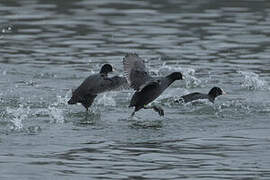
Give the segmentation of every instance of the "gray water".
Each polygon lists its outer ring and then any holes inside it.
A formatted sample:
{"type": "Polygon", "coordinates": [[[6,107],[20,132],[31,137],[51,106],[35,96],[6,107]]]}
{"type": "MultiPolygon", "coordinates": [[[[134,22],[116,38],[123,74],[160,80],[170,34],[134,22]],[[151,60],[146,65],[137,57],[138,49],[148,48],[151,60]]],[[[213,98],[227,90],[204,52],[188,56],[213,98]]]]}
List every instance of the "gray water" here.
{"type": "Polygon", "coordinates": [[[0,179],[172,179],[266,179],[270,179],[270,124],[269,120],[270,110],[270,45],[270,5],[268,0],[253,1],[249,0],[172,0],[168,1],[110,0],[89,1],[85,0],[61,0],[57,1],[43,0],[28,0],[22,1],[0,0],[0,165],[0,179]],[[111,63],[117,70],[113,75],[123,75],[122,59],[128,52],[136,52],[146,60],[146,65],[152,75],[166,75],[174,71],[181,71],[185,76],[185,80],[176,82],[153,103],[163,106],[166,117],[159,117],[157,113],[150,110],[140,110],[133,119],[129,117],[133,110],[127,107],[134,90],[126,89],[105,93],[98,96],[90,112],[86,113],[82,105],[67,106],[67,101],[71,95],[71,89],[76,87],[89,75],[98,71],[102,64],[111,63]],[[214,85],[224,89],[229,95],[219,97],[213,105],[205,100],[184,105],[174,103],[175,99],[185,94],[197,91],[207,93],[214,85]]]}

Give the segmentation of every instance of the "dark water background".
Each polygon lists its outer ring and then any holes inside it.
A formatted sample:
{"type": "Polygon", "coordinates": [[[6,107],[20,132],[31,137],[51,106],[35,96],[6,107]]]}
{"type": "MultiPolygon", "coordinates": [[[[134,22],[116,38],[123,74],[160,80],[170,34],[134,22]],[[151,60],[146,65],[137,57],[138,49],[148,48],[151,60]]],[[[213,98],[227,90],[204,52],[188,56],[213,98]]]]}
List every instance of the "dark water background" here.
{"type": "Polygon", "coordinates": [[[0,179],[158,179],[250,179],[270,179],[270,124],[269,120],[270,110],[270,4],[268,0],[170,0],[166,1],[112,0],[89,1],[85,0],[24,0],[0,0],[0,7],[0,179]],[[147,66],[153,75],[165,75],[173,71],[181,71],[185,76],[185,81],[174,83],[155,103],[161,105],[165,111],[165,117],[161,118],[154,112],[147,110],[139,111],[134,119],[128,118],[133,109],[127,108],[133,90],[114,91],[99,95],[88,115],[80,105],[68,106],[66,103],[71,94],[71,89],[79,85],[86,76],[97,71],[103,63],[111,63],[117,70],[117,74],[122,75],[122,59],[127,52],[136,52],[147,61],[147,66]],[[174,104],[174,99],[187,93],[196,91],[207,92],[214,86],[222,87],[229,95],[219,97],[213,105],[204,101],[184,105],[174,104]]]}

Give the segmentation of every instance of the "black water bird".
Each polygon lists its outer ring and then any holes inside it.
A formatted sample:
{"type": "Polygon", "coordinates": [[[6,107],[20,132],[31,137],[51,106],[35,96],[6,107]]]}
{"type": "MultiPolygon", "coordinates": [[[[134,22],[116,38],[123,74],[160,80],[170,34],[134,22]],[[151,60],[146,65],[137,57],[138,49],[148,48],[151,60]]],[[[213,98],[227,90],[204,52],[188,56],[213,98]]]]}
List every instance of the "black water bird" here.
{"type": "Polygon", "coordinates": [[[163,77],[151,77],[146,69],[144,62],[138,55],[133,53],[129,53],[123,58],[123,62],[125,74],[129,85],[136,91],[132,97],[130,103],[129,107],[135,107],[134,111],[131,116],[133,116],[137,110],[138,111],[143,108],[146,109],[152,109],[157,112],[158,112],[160,116],[164,116],[164,110],[160,107],[154,105],[146,107],[146,105],[153,101],[162,94],[162,92],[170,86],[175,80],[179,80],[183,79],[182,77],[182,73],[178,72],[174,72],[167,76],[163,77]]]}
{"type": "Polygon", "coordinates": [[[108,77],[108,73],[112,72],[113,70],[112,66],[110,64],[106,64],[104,65],[103,65],[99,73],[94,74],[85,79],[81,85],[76,89],[72,92],[72,96],[70,100],[69,99],[68,104],[74,104],[81,103],[86,109],[88,112],[88,109],[92,104],[97,95],[104,92],[114,90],[125,84],[127,84],[126,78],[124,77],[115,76],[111,77],[108,77]]]}
{"type": "Polygon", "coordinates": [[[219,95],[224,95],[226,94],[221,88],[217,87],[213,87],[209,92],[208,94],[205,94],[197,92],[191,93],[183,96],[182,95],[180,99],[176,100],[176,102],[182,102],[186,103],[201,99],[207,99],[211,102],[214,103],[216,97],[221,96],[219,95]]]}

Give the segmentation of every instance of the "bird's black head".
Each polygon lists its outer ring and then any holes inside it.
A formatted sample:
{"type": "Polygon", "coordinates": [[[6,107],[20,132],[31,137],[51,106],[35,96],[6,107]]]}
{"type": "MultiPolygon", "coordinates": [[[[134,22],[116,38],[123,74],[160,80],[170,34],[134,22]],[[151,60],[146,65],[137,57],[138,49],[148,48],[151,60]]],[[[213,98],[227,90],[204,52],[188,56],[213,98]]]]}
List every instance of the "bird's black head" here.
{"type": "Polygon", "coordinates": [[[183,78],[183,76],[181,72],[174,72],[170,74],[171,75],[166,76],[172,80],[182,80],[183,78]]]}
{"type": "Polygon", "coordinates": [[[113,69],[111,65],[109,64],[104,64],[101,69],[100,72],[100,73],[105,74],[107,74],[113,71],[113,69]]]}
{"type": "Polygon", "coordinates": [[[209,95],[215,98],[215,97],[226,94],[221,88],[218,87],[214,87],[209,91],[208,95],[209,95]]]}

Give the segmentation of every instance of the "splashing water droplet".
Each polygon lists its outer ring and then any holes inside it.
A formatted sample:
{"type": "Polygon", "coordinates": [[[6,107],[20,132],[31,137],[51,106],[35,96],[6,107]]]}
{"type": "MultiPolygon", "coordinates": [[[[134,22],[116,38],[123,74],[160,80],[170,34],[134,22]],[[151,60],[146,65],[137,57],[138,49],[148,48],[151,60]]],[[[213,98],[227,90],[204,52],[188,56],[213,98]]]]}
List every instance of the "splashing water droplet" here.
{"type": "Polygon", "coordinates": [[[241,86],[248,89],[252,90],[263,89],[267,89],[267,82],[261,79],[260,78],[258,74],[252,72],[248,72],[240,71],[238,72],[243,76],[244,76],[243,82],[242,82],[241,86]]]}
{"type": "Polygon", "coordinates": [[[199,79],[193,76],[189,76],[185,75],[186,88],[198,87],[201,83],[202,81],[199,79]]]}
{"type": "Polygon", "coordinates": [[[48,113],[53,122],[60,123],[64,123],[64,118],[63,111],[60,109],[55,108],[57,107],[53,107],[49,106],[48,109],[48,113]]]}
{"type": "Polygon", "coordinates": [[[113,97],[114,96],[112,92],[107,92],[109,93],[102,94],[104,95],[97,100],[97,104],[101,104],[105,106],[116,106],[116,103],[113,97]]]}
{"type": "Polygon", "coordinates": [[[52,104],[54,106],[65,105],[67,103],[68,99],[68,92],[64,97],[60,96],[57,96],[57,101],[52,104]]]}
{"type": "Polygon", "coordinates": [[[186,88],[197,87],[201,85],[202,83],[202,81],[194,76],[195,74],[195,69],[189,68],[184,68],[175,66],[175,67],[168,66],[165,64],[163,64],[158,70],[156,74],[163,75],[168,75],[168,73],[177,72],[182,72],[186,84],[186,88]]]}
{"type": "Polygon", "coordinates": [[[29,126],[27,129],[27,133],[32,134],[38,133],[41,132],[41,127],[39,126],[29,126]]]}
{"type": "Polygon", "coordinates": [[[64,112],[62,108],[60,108],[66,106],[70,92],[69,93],[68,91],[64,97],[60,96],[58,96],[56,97],[57,101],[51,104],[48,108],[47,112],[49,115],[52,121],[53,122],[60,123],[64,123],[64,112]]]}
{"type": "Polygon", "coordinates": [[[13,123],[13,130],[21,130],[23,128],[23,124],[22,121],[27,118],[30,112],[30,108],[28,107],[24,108],[23,105],[19,105],[19,108],[16,109],[8,107],[6,109],[7,114],[11,115],[11,117],[12,117],[10,121],[13,123]]]}

